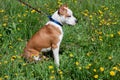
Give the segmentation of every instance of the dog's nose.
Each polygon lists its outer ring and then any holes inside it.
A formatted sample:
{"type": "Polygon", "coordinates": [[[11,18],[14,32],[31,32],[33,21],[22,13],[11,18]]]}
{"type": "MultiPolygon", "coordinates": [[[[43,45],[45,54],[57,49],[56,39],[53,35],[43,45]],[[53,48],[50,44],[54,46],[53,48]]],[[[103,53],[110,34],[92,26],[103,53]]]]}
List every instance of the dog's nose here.
{"type": "Polygon", "coordinates": [[[75,20],[76,23],[78,23],[78,20],[75,20]]]}

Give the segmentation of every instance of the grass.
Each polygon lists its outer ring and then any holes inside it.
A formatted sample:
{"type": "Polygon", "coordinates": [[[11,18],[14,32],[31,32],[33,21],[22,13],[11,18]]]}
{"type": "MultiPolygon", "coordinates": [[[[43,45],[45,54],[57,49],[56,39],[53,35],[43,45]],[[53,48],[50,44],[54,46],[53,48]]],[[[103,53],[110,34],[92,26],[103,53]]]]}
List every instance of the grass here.
{"type": "Polygon", "coordinates": [[[69,1],[63,0],[42,0],[44,1],[36,0],[24,0],[33,6],[49,14],[51,14],[62,4],[67,3],[68,5],[72,10],[79,21],[80,22],[73,27],[65,25],[64,26],[63,28],[64,32],[64,36],[60,49],[60,69],[61,70],[57,71],[54,64],[53,58],[49,57],[49,59],[45,61],[34,63],[26,63],[20,56],[26,43],[35,32],[48,21],[48,18],[42,14],[38,14],[38,13],[21,4],[16,0],[0,0],[0,80],[96,80],[118,80],[120,75],[120,35],[120,9],[119,11],[120,5],[119,6],[120,2],[119,0],[67,0],[69,1]]]}

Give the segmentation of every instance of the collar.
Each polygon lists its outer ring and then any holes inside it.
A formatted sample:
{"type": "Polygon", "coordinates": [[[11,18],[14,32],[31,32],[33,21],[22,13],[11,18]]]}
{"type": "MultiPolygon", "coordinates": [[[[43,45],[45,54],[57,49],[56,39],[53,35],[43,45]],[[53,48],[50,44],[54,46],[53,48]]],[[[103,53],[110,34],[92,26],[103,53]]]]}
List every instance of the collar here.
{"type": "Polygon", "coordinates": [[[55,20],[50,16],[48,16],[49,20],[61,26],[63,26],[61,23],[56,20],[55,20]]]}

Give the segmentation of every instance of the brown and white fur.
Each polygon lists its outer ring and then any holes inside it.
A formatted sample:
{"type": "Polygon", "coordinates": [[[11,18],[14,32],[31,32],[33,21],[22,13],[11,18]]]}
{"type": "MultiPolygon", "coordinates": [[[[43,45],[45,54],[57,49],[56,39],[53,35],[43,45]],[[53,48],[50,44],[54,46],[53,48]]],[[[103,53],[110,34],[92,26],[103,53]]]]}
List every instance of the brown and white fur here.
{"type": "MultiPolygon", "coordinates": [[[[55,64],[59,67],[59,52],[60,44],[62,40],[63,36],[63,31],[61,26],[51,21],[48,21],[45,26],[44,26],[37,32],[36,32],[28,42],[25,48],[24,49],[23,57],[30,60],[30,61],[33,60],[40,60],[39,56],[39,52],[42,52],[52,50],[53,52],[55,64]]],[[[73,15],[72,11],[65,5],[62,5],[52,16],[52,18],[62,24],[74,25],[76,24],[77,20],[73,15]]]]}

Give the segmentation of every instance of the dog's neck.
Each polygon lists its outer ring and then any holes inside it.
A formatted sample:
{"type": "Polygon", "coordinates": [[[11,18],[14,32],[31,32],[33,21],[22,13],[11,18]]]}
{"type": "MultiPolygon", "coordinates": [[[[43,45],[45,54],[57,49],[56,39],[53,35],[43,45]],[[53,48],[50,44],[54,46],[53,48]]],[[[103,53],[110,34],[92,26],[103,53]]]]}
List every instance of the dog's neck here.
{"type": "Polygon", "coordinates": [[[63,24],[63,22],[60,15],[59,16],[58,11],[57,11],[50,17],[61,24],[60,26],[64,25],[63,24]]]}

